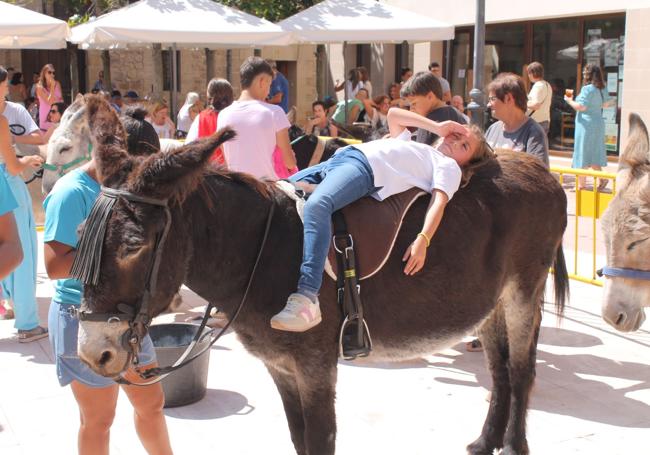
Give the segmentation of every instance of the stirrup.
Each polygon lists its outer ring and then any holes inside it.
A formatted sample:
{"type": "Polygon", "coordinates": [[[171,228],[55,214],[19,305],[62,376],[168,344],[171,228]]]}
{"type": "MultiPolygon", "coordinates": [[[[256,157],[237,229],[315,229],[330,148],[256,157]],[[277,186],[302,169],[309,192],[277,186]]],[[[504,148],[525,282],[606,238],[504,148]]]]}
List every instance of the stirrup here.
{"type": "Polygon", "coordinates": [[[353,360],[359,357],[367,357],[372,350],[372,342],[367,324],[363,318],[361,321],[361,327],[359,327],[359,318],[357,317],[350,319],[346,316],[341,327],[339,337],[339,356],[345,360],[353,360]],[[359,331],[363,332],[360,335],[359,331]]]}

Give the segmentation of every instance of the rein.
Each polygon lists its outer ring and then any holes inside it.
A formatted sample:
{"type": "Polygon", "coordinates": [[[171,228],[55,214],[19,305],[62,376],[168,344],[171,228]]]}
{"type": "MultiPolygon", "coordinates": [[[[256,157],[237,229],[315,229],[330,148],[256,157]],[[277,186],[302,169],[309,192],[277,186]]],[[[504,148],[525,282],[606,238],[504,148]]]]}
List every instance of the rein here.
{"type": "Polygon", "coordinates": [[[56,172],[59,177],[63,176],[72,168],[80,164],[88,161],[89,162],[92,158],[92,143],[89,143],[87,153],[84,155],[75,159],[68,163],[60,165],[56,165],[47,163],[44,163],[42,167],[45,170],[56,172]]]}
{"type": "Polygon", "coordinates": [[[635,280],[650,281],[650,271],[640,270],[636,269],[626,268],[612,267],[606,266],[596,271],[599,276],[635,279],[635,280]]]}
{"type": "MultiPolygon", "coordinates": [[[[128,321],[129,328],[123,336],[122,345],[132,356],[136,371],[142,379],[158,378],[144,383],[133,383],[121,376],[113,379],[120,384],[143,386],[151,385],[161,381],[172,372],[190,363],[212,347],[231,325],[240,313],[246,301],[267,241],[275,209],[275,203],[272,202],[267,218],[263,237],[241,301],[228,322],[206,347],[185,361],[197,343],[204,337],[202,333],[207,323],[213,303],[209,303],[200,325],[192,341],[185,351],[173,365],[165,367],[157,367],[142,371],[137,368],[138,362],[137,353],[142,339],[145,335],[151,322],[149,311],[151,296],[155,295],[158,272],[160,265],[163,247],[171,226],[171,214],[167,201],[139,196],[129,192],[102,187],[102,195],[113,200],[110,205],[98,209],[99,215],[89,216],[103,225],[103,231],[93,239],[103,242],[106,222],[116,200],[120,197],[133,202],[137,202],[159,206],[165,208],[166,220],[165,227],[161,235],[156,239],[153,262],[148,274],[146,289],[137,311],[125,304],[117,304],[118,313],[95,313],[77,310],[77,316],[80,321],[109,322],[107,323],[128,321]]],[[[78,265],[75,257],[72,275],[81,277],[83,281],[96,284],[99,278],[99,262],[101,258],[101,246],[89,250],[99,256],[78,265]]],[[[96,206],[101,205],[98,199],[96,206]]],[[[80,256],[79,250],[76,257],[80,256]]]]}

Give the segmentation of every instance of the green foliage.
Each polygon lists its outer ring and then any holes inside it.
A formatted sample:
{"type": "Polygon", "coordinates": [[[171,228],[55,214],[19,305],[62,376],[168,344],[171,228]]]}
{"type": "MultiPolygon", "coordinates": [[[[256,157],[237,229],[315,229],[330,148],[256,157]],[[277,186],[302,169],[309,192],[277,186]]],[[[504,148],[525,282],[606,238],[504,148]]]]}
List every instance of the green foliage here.
{"type": "Polygon", "coordinates": [[[221,0],[218,2],[240,10],[266,19],[273,22],[279,21],[293,15],[318,3],[323,0],[221,0]]]}

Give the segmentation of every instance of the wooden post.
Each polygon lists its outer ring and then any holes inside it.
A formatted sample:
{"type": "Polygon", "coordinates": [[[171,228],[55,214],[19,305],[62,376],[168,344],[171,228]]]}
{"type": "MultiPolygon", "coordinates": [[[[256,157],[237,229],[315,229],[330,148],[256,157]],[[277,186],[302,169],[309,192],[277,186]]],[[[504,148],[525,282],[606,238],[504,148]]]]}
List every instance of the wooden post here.
{"type": "Polygon", "coordinates": [[[104,90],[112,94],[112,86],[110,66],[110,55],[108,50],[102,50],[101,53],[101,57],[103,69],[103,73],[104,77],[103,80],[104,90]]]}
{"type": "Polygon", "coordinates": [[[153,67],[154,71],[153,83],[150,94],[152,99],[159,99],[162,97],[163,87],[163,73],[162,50],[161,44],[157,43],[152,46],[153,67]]]}
{"type": "Polygon", "coordinates": [[[67,43],[67,53],[68,53],[71,87],[70,100],[74,103],[75,96],[80,92],[79,87],[79,68],[77,54],[77,46],[71,43],[67,43]]]}

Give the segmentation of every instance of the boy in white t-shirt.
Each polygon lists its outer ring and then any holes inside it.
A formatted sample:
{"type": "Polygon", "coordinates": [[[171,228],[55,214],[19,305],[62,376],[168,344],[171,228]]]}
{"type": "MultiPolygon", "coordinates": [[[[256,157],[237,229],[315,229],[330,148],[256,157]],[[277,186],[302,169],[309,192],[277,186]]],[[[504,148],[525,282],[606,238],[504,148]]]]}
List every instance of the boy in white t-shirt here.
{"type": "Polygon", "coordinates": [[[411,276],[424,267],[427,248],[440,222],[446,205],[458,188],[462,179],[462,166],[488,157],[492,153],[478,127],[467,127],[453,121],[435,122],[416,113],[394,108],[388,112],[388,124],[391,138],[345,147],[327,161],[299,172],[290,178],[291,181],[304,181],[318,185],[304,206],[304,228],[303,259],[296,293],[291,294],[284,309],[270,320],[274,329],[299,332],[310,329],[321,321],[318,296],[331,235],[331,217],[333,212],[369,194],[380,201],[416,186],[432,194],[431,202],[426,214],[422,229],[405,252],[403,259],[406,263],[404,273],[411,276]],[[428,130],[442,137],[434,147],[410,140],[410,132],[406,128],[411,126],[428,130]]]}
{"type": "Polygon", "coordinates": [[[219,129],[229,126],[235,130],[238,135],[232,140],[224,143],[224,155],[229,169],[249,173],[259,178],[278,179],[273,164],[273,156],[276,146],[280,149],[283,163],[288,170],[296,167],[296,160],[290,144],[288,129],[290,125],[285,113],[281,107],[266,103],[273,77],[273,71],[269,63],[259,57],[250,57],[245,60],[240,69],[240,77],[242,92],[238,100],[234,102],[219,113],[219,129]]]}

